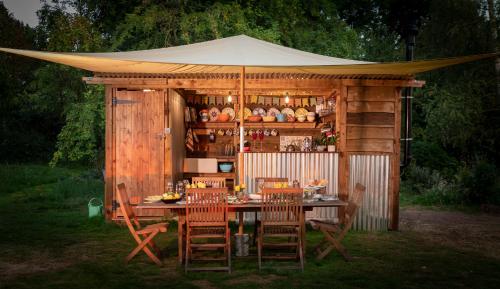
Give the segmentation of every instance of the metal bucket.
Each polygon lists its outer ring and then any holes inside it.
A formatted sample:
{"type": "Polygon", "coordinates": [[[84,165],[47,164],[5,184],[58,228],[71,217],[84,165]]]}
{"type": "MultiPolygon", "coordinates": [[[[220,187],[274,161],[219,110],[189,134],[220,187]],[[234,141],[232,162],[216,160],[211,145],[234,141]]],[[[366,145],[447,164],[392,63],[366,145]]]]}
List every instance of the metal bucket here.
{"type": "Polygon", "coordinates": [[[235,234],[235,255],[239,257],[246,256],[250,255],[249,254],[249,234],[235,234]]]}
{"type": "Polygon", "coordinates": [[[95,198],[93,198],[89,201],[88,206],[88,216],[89,218],[102,216],[103,204],[102,200],[95,198]]]}

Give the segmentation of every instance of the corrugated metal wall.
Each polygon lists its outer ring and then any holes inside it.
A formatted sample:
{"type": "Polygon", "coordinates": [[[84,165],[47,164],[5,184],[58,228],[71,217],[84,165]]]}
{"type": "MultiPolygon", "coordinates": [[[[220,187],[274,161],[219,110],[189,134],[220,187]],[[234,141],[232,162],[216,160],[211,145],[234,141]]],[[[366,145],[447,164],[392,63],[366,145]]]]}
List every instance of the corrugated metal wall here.
{"type": "MultiPolygon", "coordinates": [[[[327,193],[329,194],[338,195],[338,153],[245,153],[244,158],[245,182],[248,186],[248,191],[253,192],[257,191],[254,180],[257,177],[286,177],[291,181],[298,180],[302,186],[307,183],[310,179],[324,179],[328,180],[327,193]]],[[[319,218],[330,218],[337,217],[337,210],[334,208],[317,208],[310,212],[306,213],[308,218],[314,217],[319,218]]],[[[253,222],[254,213],[245,215],[246,221],[253,222]]]]}
{"type": "Polygon", "coordinates": [[[389,219],[389,192],[390,170],[390,157],[387,155],[350,155],[349,160],[350,173],[349,176],[349,189],[354,188],[356,183],[361,183],[366,187],[366,191],[361,208],[359,209],[353,228],[359,230],[367,230],[372,231],[383,230],[387,230],[389,219]]]}

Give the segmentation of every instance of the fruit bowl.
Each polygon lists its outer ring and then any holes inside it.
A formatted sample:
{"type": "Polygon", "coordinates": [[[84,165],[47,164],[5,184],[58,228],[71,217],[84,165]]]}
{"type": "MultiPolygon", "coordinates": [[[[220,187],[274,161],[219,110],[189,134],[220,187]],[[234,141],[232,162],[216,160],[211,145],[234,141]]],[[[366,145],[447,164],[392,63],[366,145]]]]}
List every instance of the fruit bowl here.
{"type": "Polygon", "coordinates": [[[249,122],[257,122],[261,121],[262,117],[258,115],[251,115],[253,116],[249,116],[248,119],[249,122]]]}
{"type": "Polygon", "coordinates": [[[219,169],[223,172],[231,172],[233,166],[232,163],[222,163],[220,164],[219,165],[219,169]]]}
{"type": "Polygon", "coordinates": [[[177,198],[175,199],[161,199],[161,201],[167,204],[172,203],[174,203],[180,200],[181,200],[181,198],[177,198]]]}
{"type": "Polygon", "coordinates": [[[276,118],[275,116],[265,116],[262,118],[264,122],[274,122],[276,118]]]}

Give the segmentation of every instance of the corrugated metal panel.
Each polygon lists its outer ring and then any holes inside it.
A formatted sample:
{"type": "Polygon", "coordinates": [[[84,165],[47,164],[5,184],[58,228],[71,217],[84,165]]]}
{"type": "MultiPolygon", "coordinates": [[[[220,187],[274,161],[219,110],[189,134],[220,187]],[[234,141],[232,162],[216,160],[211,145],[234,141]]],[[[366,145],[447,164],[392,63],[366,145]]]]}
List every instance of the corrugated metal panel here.
{"type": "MultiPolygon", "coordinates": [[[[298,180],[302,186],[307,183],[310,179],[328,179],[327,194],[338,195],[338,153],[246,153],[244,157],[245,182],[248,186],[248,191],[253,192],[257,191],[254,179],[257,177],[286,177],[291,181],[298,180]]],[[[337,217],[337,210],[334,208],[315,208],[312,212],[308,212],[306,218],[332,218],[337,217]]],[[[254,220],[254,214],[245,214],[245,220],[251,222],[254,220]]]]}
{"type": "Polygon", "coordinates": [[[372,231],[383,230],[387,230],[389,219],[389,191],[390,169],[390,159],[388,155],[350,155],[349,160],[350,165],[349,186],[350,189],[354,188],[356,183],[361,183],[366,187],[366,191],[361,208],[359,210],[353,227],[358,230],[367,230],[372,231]]]}

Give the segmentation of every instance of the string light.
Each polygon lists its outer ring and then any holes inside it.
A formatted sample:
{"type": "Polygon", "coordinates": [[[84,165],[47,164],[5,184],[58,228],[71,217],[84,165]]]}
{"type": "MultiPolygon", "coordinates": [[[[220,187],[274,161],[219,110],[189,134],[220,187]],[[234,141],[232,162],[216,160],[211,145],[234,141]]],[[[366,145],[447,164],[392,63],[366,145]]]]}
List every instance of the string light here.
{"type": "Polygon", "coordinates": [[[286,92],[285,97],[285,103],[288,104],[289,102],[289,96],[288,92],[286,92]]]}
{"type": "Polygon", "coordinates": [[[229,94],[227,98],[227,102],[230,103],[232,102],[232,96],[230,91],[229,94]]]}

